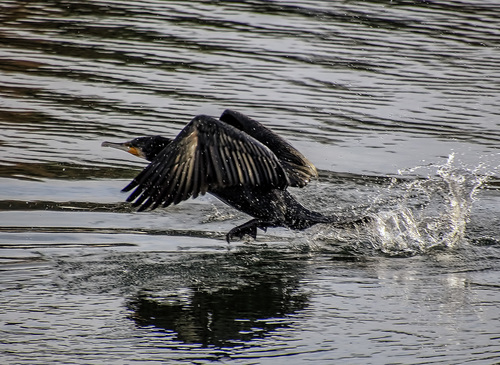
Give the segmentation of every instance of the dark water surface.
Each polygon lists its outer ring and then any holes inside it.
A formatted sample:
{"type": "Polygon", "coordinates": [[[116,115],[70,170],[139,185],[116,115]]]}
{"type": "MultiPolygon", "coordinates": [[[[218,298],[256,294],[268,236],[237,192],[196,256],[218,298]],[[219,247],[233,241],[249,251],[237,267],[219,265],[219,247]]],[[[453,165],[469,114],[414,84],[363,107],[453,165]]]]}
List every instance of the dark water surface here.
{"type": "Polygon", "coordinates": [[[69,0],[20,1],[4,0],[0,5],[0,265],[1,364],[71,363],[84,364],[166,363],[295,364],[491,364],[500,362],[500,6],[496,0],[464,1],[157,1],[69,0]],[[125,204],[120,189],[145,165],[140,159],[99,146],[103,140],[121,141],[148,134],[175,135],[196,113],[219,115],[226,107],[241,111],[271,127],[302,151],[320,169],[320,178],[302,190],[291,190],[306,206],[326,212],[352,216],[371,214],[373,223],[341,230],[323,225],[299,233],[279,228],[260,233],[256,241],[224,243],[225,232],[249,218],[208,196],[162,210],[138,213],[125,204]]]}

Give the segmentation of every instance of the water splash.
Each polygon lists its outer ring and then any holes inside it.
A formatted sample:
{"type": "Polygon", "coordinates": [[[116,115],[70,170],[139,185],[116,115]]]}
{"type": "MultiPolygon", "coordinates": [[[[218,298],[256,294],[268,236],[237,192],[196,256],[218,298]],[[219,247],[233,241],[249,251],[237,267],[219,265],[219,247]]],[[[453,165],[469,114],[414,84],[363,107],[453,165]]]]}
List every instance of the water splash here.
{"type": "Polygon", "coordinates": [[[455,161],[455,155],[451,154],[444,165],[435,165],[421,166],[399,172],[401,178],[394,180],[385,193],[380,196],[377,203],[382,209],[374,215],[374,221],[371,227],[370,241],[374,248],[390,255],[413,255],[427,252],[434,247],[449,248],[454,247],[463,240],[473,201],[477,191],[484,183],[489,175],[480,173],[481,165],[474,169],[470,169],[455,161]],[[426,172],[426,178],[407,178],[417,172],[420,175],[426,172]]]}

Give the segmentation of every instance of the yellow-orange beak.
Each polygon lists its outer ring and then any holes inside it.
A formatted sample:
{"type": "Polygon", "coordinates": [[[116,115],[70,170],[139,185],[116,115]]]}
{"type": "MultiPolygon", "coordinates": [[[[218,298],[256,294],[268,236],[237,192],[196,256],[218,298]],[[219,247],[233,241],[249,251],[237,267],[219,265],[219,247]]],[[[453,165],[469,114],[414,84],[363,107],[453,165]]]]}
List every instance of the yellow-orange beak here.
{"type": "Polygon", "coordinates": [[[137,148],[138,147],[131,146],[130,142],[118,143],[117,143],[105,141],[100,145],[103,147],[109,147],[117,149],[124,151],[141,158],[145,158],[145,156],[141,149],[137,148]]]}

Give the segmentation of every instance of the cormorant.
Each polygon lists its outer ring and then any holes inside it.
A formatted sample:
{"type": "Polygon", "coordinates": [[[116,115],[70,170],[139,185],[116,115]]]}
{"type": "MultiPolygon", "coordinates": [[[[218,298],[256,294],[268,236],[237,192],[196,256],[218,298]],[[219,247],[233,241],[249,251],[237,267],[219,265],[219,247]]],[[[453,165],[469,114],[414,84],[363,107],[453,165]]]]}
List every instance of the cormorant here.
{"type": "Polygon", "coordinates": [[[233,110],[225,110],[219,119],[204,115],[197,115],[173,140],[160,136],[140,137],[124,143],[103,142],[102,146],[118,148],[150,161],[149,165],[121,191],[127,192],[134,190],[126,200],[140,211],[178,203],[191,197],[195,198],[208,192],[235,208],[255,218],[244,224],[231,229],[226,236],[228,243],[233,238],[241,238],[246,234],[256,239],[257,227],[265,231],[269,227],[286,227],[297,230],[302,230],[319,223],[349,224],[353,222],[343,222],[334,216],[328,216],[309,210],[299,203],[287,190],[287,186],[304,187],[312,178],[317,177],[317,171],[314,165],[282,138],[255,120],[233,110]]]}

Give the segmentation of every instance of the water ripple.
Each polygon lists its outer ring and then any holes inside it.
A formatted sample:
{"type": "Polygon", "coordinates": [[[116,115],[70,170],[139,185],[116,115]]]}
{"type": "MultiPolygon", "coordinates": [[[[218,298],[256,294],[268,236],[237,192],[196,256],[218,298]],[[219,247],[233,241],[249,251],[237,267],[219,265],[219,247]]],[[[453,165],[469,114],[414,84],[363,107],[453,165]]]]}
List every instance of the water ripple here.
{"type": "Polygon", "coordinates": [[[499,357],[497,326],[498,232],[500,63],[498,6],[496,0],[437,2],[354,0],[339,2],[311,0],[215,2],[207,1],[32,0],[4,0],[0,6],[0,255],[3,293],[0,306],[7,316],[1,332],[11,360],[21,363],[56,362],[170,361],[176,363],[215,361],[241,363],[430,362],[438,363],[495,362],[499,357]],[[226,107],[242,111],[270,126],[304,152],[320,169],[320,180],[295,193],[308,207],[345,215],[372,212],[378,220],[372,226],[341,231],[320,227],[301,233],[272,229],[254,242],[226,246],[223,233],[245,218],[208,197],[154,212],[135,213],[119,191],[145,164],[131,156],[99,147],[103,140],[124,140],[147,134],[175,135],[196,113],[219,115],[226,107]],[[443,184],[444,175],[415,166],[444,166],[451,153],[466,166],[443,184]],[[478,183],[489,177],[480,190],[463,188],[472,178],[478,183]]]}

